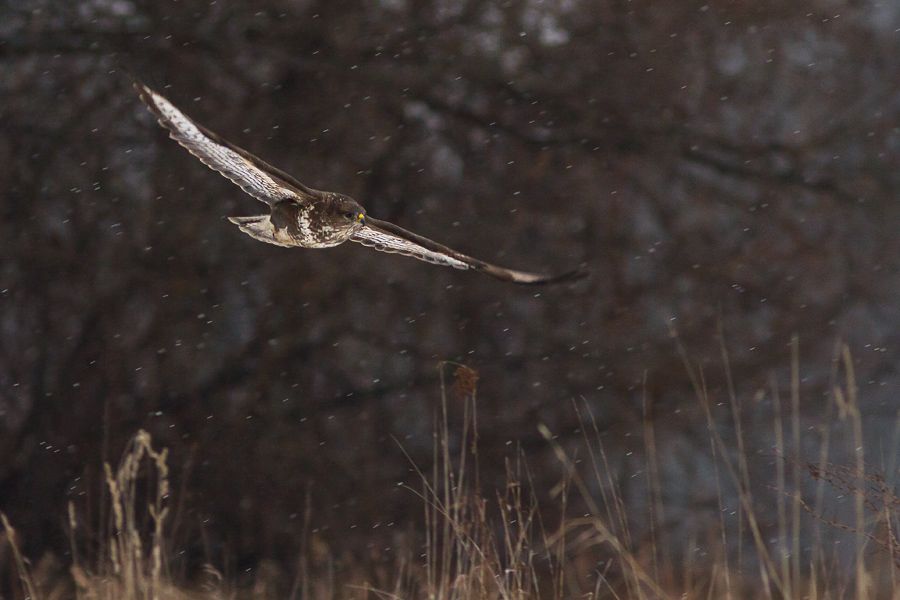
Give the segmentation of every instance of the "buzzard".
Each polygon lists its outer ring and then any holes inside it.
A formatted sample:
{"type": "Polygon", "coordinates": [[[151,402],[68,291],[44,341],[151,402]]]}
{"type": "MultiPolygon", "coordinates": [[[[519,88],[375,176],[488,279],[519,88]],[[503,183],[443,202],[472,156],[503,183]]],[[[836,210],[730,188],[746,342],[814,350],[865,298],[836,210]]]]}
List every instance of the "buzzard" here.
{"type": "Polygon", "coordinates": [[[136,79],[134,86],[142,100],[174,140],[209,167],[232,181],[248,194],[268,205],[271,212],[264,215],[229,218],[241,231],[260,241],[286,247],[323,248],[338,245],[348,240],[386,252],[403,254],[434,264],[482,272],[502,280],[523,284],[539,284],[574,279],[582,276],[583,272],[575,271],[553,276],[508,269],[476,259],[390,223],[370,217],[354,199],[339,193],[312,189],[288,174],[270,165],[249,152],[227,141],[188,117],[163,96],[136,79]]]}

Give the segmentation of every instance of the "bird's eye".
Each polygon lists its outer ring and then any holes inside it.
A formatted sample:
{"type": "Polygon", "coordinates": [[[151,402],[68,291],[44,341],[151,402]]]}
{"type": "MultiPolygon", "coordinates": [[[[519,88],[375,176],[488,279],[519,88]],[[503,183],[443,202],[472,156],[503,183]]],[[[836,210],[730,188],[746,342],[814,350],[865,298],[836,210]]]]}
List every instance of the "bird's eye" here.
{"type": "Polygon", "coordinates": [[[351,220],[354,218],[354,213],[352,212],[345,212],[343,216],[348,219],[352,219],[351,220]]]}

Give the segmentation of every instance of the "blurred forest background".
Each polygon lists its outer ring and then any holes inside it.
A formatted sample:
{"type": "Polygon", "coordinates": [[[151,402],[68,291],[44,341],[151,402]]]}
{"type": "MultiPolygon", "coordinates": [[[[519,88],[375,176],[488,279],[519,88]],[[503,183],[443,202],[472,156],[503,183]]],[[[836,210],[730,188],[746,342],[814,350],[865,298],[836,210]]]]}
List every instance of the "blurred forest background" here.
{"type": "MultiPolygon", "coordinates": [[[[367,1],[288,0],[263,2],[112,0],[69,2],[8,0],[0,5],[0,407],[0,507],[18,529],[26,556],[68,556],[67,500],[92,524],[104,520],[102,461],[116,462],[138,427],[168,448],[179,511],[171,535],[186,573],[208,560],[238,577],[263,566],[291,574],[310,527],[340,573],[343,564],[386,561],[393,542],[417,528],[423,502],[397,483],[416,480],[404,451],[423,469],[432,463],[434,413],[440,406],[439,362],[453,360],[477,370],[481,486],[503,488],[508,457],[525,456],[539,496],[548,498],[560,475],[553,452],[537,429],[542,423],[572,452],[582,438],[573,401],[593,410],[624,504],[635,507],[634,538],[645,536],[646,462],[642,432],[652,422],[667,521],[657,524],[681,551],[719,523],[716,495],[737,511],[734,490],[717,488],[703,411],[672,335],[673,328],[712,395],[725,401],[729,373],[746,414],[743,435],[758,495],[773,495],[775,391],[789,395],[793,336],[799,340],[800,446],[784,450],[802,461],[817,461],[824,414],[829,416],[837,343],[846,342],[853,353],[867,462],[895,481],[900,331],[900,4],[870,0],[650,2],[641,0],[367,1]],[[249,240],[223,217],[261,213],[260,205],[170,141],[135,97],[123,64],[203,124],[315,187],[351,194],[371,213],[478,257],[515,268],[554,271],[585,264],[592,277],[563,287],[523,288],[349,245],[325,251],[286,250],[249,240]]],[[[837,428],[830,460],[841,466],[854,460],[837,428]]],[[[734,426],[727,407],[715,405],[712,418],[727,432],[734,426]]],[[[2,586],[16,585],[13,571],[4,562],[2,586]]],[[[450,403],[450,435],[463,419],[450,403]]],[[[760,523],[769,537],[775,516],[760,523]]]]}

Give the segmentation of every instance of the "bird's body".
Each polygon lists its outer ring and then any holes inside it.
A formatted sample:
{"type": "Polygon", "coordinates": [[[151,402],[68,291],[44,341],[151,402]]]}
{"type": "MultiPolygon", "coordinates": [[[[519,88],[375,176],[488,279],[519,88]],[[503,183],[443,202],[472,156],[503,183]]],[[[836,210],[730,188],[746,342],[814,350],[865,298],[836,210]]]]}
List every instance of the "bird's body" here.
{"type": "Polygon", "coordinates": [[[241,230],[258,240],[285,247],[321,248],[337,246],[351,239],[354,233],[364,227],[362,220],[355,215],[364,214],[360,208],[346,208],[346,199],[336,194],[325,193],[325,197],[302,203],[289,200],[284,200],[272,205],[269,215],[261,215],[249,217],[229,217],[230,221],[238,225],[241,230]],[[354,215],[352,219],[342,216],[350,212],[354,215]]]}
{"type": "Polygon", "coordinates": [[[528,284],[545,283],[578,277],[583,273],[573,272],[553,277],[502,268],[468,256],[390,223],[371,218],[355,200],[343,194],[312,189],[252,154],[225,140],[188,117],[164,97],[142,83],[135,82],[135,86],[142,100],[175,140],[208,166],[224,175],[250,195],[269,205],[270,211],[267,215],[228,218],[242,231],[257,240],[284,247],[325,248],[336,246],[349,240],[381,251],[399,253],[432,263],[464,270],[478,270],[503,280],[528,284]]]}

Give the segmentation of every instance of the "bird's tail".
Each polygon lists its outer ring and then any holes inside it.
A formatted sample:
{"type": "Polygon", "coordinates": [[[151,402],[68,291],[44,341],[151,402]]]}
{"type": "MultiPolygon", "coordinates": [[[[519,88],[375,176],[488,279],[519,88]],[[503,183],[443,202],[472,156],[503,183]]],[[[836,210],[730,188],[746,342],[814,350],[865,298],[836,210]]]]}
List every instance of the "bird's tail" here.
{"type": "Polygon", "coordinates": [[[255,215],[257,216],[235,217],[228,217],[229,221],[237,225],[241,231],[257,240],[268,243],[281,246],[288,246],[276,238],[275,232],[275,228],[270,219],[270,215],[255,215]]]}

